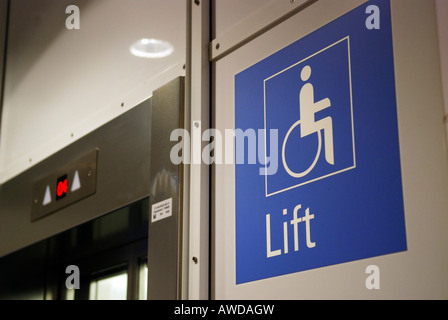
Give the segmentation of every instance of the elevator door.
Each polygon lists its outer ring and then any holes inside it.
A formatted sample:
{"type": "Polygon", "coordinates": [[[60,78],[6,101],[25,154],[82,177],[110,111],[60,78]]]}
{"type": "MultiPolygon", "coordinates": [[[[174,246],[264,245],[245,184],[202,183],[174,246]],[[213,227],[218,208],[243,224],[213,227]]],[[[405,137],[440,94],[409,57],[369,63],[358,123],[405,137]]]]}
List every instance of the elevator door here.
{"type": "Polygon", "coordinates": [[[91,221],[64,232],[2,258],[0,262],[0,299],[12,300],[16,299],[25,300],[138,300],[147,300],[147,282],[148,264],[147,260],[148,234],[149,199],[141,200],[91,221]],[[75,266],[78,271],[72,271],[73,267],[67,270],[69,266],[75,266]]]}

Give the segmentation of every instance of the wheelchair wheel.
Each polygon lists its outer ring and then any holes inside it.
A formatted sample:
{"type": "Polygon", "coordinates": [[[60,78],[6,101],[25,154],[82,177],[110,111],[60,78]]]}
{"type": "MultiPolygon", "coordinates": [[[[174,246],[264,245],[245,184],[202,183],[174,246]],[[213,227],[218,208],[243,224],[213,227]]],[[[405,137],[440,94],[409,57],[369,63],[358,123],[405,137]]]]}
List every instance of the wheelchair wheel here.
{"type": "Polygon", "coordinates": [[[304,177],[311,172],[317,163],[318,160],[322,149],[322,142],[321,131],[317,132],[318,138],[318,145],[316,155],[313,162],[311,164],[308,168],[307,170],[298,173],[291,170],[287,164],[286,158],[285,156],[286,144],[290,135],[294,129],[298,127],[301,123],[301,120],[299,120],[290,128],[284,139],[282,149],[282,159],[283,165],[288,174],[292,177],[296,178],[300,178],[304,177]]]}

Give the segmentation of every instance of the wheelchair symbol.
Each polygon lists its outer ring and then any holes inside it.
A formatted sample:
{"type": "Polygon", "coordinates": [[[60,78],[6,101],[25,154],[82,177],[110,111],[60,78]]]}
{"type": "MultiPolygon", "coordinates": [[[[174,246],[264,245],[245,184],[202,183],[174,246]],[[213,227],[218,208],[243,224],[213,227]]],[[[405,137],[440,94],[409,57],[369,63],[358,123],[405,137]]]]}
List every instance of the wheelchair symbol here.
{"type": "Polygon", "coordinates": [[[301,72],[301,78],[303,82],[307,82],[303,86],[300,91],[300,109],[300,119],[291,126],[284,139],[282,149],[282,159],[283,165],[286,171],[291,177],[298,178],[304,177],[312,171],[318,162],[322,149],[322,132],[324,133],[325,151],[325,158],[328,164],[334,165],[333,132],[332,118],[330,116],[315,122],[315,114],[320,111],[331,107],[331,101],[327,98],[317,102],[314,101],[314,86],[307,81],[310,79],[312,70],[310,66],[305,66],[301,72]],[[303,138],[315,133],[318,135],[318,144],[316,154],[312,163],[305,171],[299,172],[295,172],[291,170],[287,163],[285,155],[286,151],[286,145],[293,130],[294,130],[300,126],[300,137],[303,138]]]}

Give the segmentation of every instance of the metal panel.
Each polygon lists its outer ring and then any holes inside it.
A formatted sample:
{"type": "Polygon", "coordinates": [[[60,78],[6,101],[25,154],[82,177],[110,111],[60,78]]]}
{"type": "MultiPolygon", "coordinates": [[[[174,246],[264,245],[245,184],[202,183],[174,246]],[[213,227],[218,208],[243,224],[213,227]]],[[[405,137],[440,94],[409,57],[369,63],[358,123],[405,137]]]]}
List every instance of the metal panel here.
{"type": "Polygon", "coordinates": [[[212,61],[219,59],[232,52],[251,40],[255,38],[299,11],[303,10],[310,5],[316,2],[318,0],[281,0],[283,1],[274,0],[261,10],[257,11],[247,19],[242,21],[233,27],[228,31],[212,41],[210,49],[212,61]]]}
{"type": "Polygon", "coordinates": [[[68,206],[93,194],[96,192],[97,161],[98,153],[96,149],[82,156],[77,160],[66,165],[57,170],[49,176],[35,183],[33,189],[32,205],[31,220],[34,221],[62,208],[68,206]],[[60,187],[59,180],[61,176],[65,177],[65,191],[61,191],[61,198],[57,199],[60,187]]]}
{"type": "Polygon", "coordinates": [[[1,0],[0,3],[0,128],[1,130],[1,125],[3,105],[4,87],[5,72],[6,60],[7,31],[8,25],[8,15],[9,5],[8,0],[1,0]]]}
{"type": "Polygon", "coordinates": [[[187,86],[188,100],[188,105],[187,109],[191,111],[189,126],[191,137],[191,151],[192,159],[189,174],[189,240],[188,299],[207,299],[209,295],[209,221],[210,212],[209,203],[210,193],[209,188],[210,166],[203,162],[202,154],[203,146],[202,135],[210,126],[210,71],[208,55],[208,46],[210,38],[209,22],[210,24],[210,1],[191,2],[191,48],[189,62],[190,81],[187,86]]]}
{"type": "MultiPolygon", "coordinates": [[[[408,251],[274,278],[236,286],[235,278],[235,165],[217,166],[214,176],[214,220],[212,233],[215,241],[214,248],[213,282],[214,298],[221,299],[390,299],[399,298],[416,299],[446,298],[448,294],[447,270],[448,252],[447,230],[448,220],[446,213],[448,209],[448,174],[443,117],[443,108],[434,6],[434,1],[392,0],[392,21],[400,144],[408,251]],[[377,265],[381,273],[381,290],[368,290],[366,286],[366,270],[369,265],[377,265]]],[[[342,1],[320,0],[311,6],[219,60],[215,62],[215,119],[217,129],[222,130],[234,127],[234,75],[312,32],[357,6],[362,5],[365,1],[342,1]]]]}
{"type": "Polygon", "coordinates": [[[151,213],[149,230],[148,253],[148,299],[152,300],[167,299],[180,299],[181,268],[182,210],[183,199],[182,192],[182,166],[173,164],[170,160],[171,147],[170,136],[173,130],[183,127],[184,91],[184,78],[178,78],[154,92],[153,99],[151,130],[152,134],[150,180],[150,207],[151,213]],[[153,216],[160,207],[170,211],[161,219],[153,216]],[[165,207],[163,203],[169,203],[172,205],[165,207]]]}
{"type": "Polygon", "coordinates": [[[442,84],[444,93],[445,113],[445,126],[447,130],[447,139],[448,137],[448,2],[441,0],[436,0],[436,7],[438,27],[438,33],[440,53],[441,64],[442,80],[442,84]]]}
{"type": "Polygon", "coordinates": [[[149,196],[149,176],[151,136],[151,100],[149,99],[69,146],[20,175],[2,185],[0,193],[0,257],[49,237],[141,199],[149,196]],[[97,192],[93,195],[64,208],[52,214],[32,223],[30,219],[31,208],[33,201],[33,187],[34,183],[50,175],[63,164],[68,163],[87,152],[98,148],[97,192]]]}

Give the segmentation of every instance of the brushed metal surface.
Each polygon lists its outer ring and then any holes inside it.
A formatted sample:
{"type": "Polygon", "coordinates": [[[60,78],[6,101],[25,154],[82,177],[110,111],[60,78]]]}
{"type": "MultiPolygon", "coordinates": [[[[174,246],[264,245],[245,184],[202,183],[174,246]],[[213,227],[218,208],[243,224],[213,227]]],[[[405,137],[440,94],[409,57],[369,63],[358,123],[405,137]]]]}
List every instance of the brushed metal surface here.
{"type": "Polygon", "coordinates": [[[70,205],[91,195],[96,192],[96,179],[98,150],[96,149],[61,167],[55,169],[53,173],[34,184],[33,191],[31,214],[31,221],[35,221],[43,217],[70,205]],[[58,177],[65,176],[67,179],[67,189],[66,194],[62,199],[57,199],[56,193],[58,177]],[[79,188],[73,192],[71,189],[75,181],[75,176],[79,182],[79,188]],[[49,203],[45,203],[48,190],[50,196],[49,203]]]}
{"type": "Polygon", "coordinates": [[[149,223],[148,232],[148,299],[179,299],[181,290],[182,222],[182,166],[173,164],[170,160],[170,151],[175,142],[169,141],[172,130],[183,127],[184,91],[184,77],[179,77],[154,92],[152,97],[114,120],[62,150],[20,175],[0,186],[0,257],[18,250],[111,212],[143,198],[150,197],[150,206],[172,198],[171,215],[163,219],[149,223]],[[76,167],[77,159],[83,160],[83,155],[98,149],[97,156],[96,193],[31,222],[30,213],[34,204],[33,187],[37,188],[39,194],[49,181],[56,181],[59,175],[67,174],[67,179],[71,179],[66,171],[76,167]]]}
{"type": "Polygon", "coordinates": [[[38,164],[0,186],[0,257],[96,218],[141,199],[149,196],[149,175],[151,148],[151,99],[148,99],[132,109],[70,145],[38,164]],[[30,214],[33,201],[33,187],[35,182],[50,176],[61,163],[66,164],[94,149],[98,149],[97,170],[97,185],[95,194],[40,219],[31,223],[30,214]]]}
{"type": "Polygon", "coordinates": [[[161,220],[150,222],[149,228],[148,255],[148,299],[152,300],[179,299],[180,295],[181,256],[182,222],[182,165],[175,165],[170,160],[170,150],[177,142],[170,142],[170,134],[175,129],[183,127],[184,84],[184,78],[177,78],[154,92],[152,108],[152,122],[151,129],[152,133],[150,181],[150,211],[152,206],[165,200],[172,199],[171,216],[161,220]]]}

